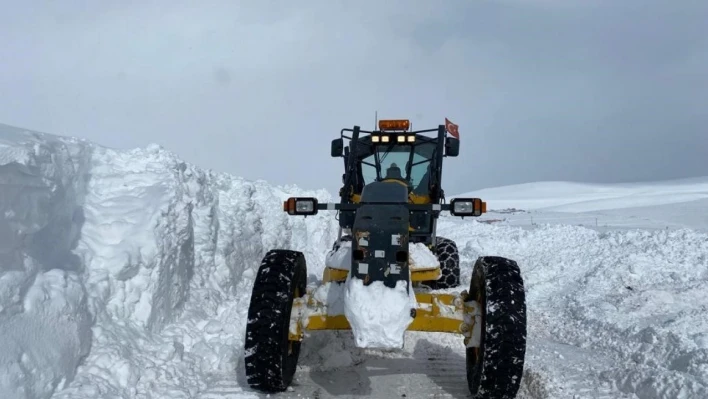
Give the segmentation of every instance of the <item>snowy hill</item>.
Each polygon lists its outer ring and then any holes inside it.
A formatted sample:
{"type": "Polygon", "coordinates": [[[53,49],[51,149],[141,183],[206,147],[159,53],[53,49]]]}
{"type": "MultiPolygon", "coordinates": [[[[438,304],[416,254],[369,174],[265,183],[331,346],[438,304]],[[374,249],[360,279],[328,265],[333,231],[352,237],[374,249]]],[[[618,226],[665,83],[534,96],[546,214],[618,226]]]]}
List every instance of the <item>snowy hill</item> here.
{"type": "MultiPolygon", "coordinates": [[[[282,200],[291,195],[314,195],[325,201],[331,199],[325,191],[309,192],[293,187],[279,187],[203,170],[188,164],[158,146],[126,151],[109,150],[85,141],[35,133],[0,125],[0,344],[0,398],[231,398],[260,397],[244,384],[242,348],[250,289],[261,258],[272,246],[305,251],[311,284],[321,277],[324,257],[336,235],[335,214],[324,212],[308,219],[289,217],[282,212],[282,200]]],[[[481,219],[508,219],[492,224],[446,217],[440,221],[439,234],[456,240],[461,251],[463,284],[469,284],[472,262],[480,255],[502,255],[519,261],[528,296],[529,344],[520,398],[708,398],[708,324],[704,315],[708,306],[708,235],[698,229],[708,211],[707,178],[692,181],[616,186],[540,183],[473,192],[489,202],[491,209],[518,208],[529,212],[496,212],[481,219]],[[648,210],[655,206],[685,221],[669,226],[648,210]],[[533,216],[536,221],[526,225],[522,218],[533,216]],[[603,217],[601,227],[589,221],[603,217]]],[[[293,391],[272,397],[467,397],[462,338],[443,334],[407,333],[405,350],[396,352],[355,349],[350,332],[322,332],[306,337],[293,391]]]]}
{"type": "Polygon", "coordinates": [[[484,198],[492,209],[516,208],[563,212],[586,212],[602,210],[645,207],[689,202],[708,199],[708,177],[644,183],[595,184],[568,182],[540,182],[498,187],[480,190],[454,196],[478,196],[484,198]]]}
{"type": "Polygon", "coordinates": [[[454,197],[480,197],[486,201],[491,212],[486,217],[500,219],[500,213],[506,214],[502,218],[515,225],[566,223],[628,228],[677,228],[684,227],[708,231],[708,177],[653,182],[613,184],[593,184],[569,182],[538,182],[485,189],[453,196],[454,197]],[[499,212],[510,209],[523,210],[524,213],[514,212],[499,212]]]}

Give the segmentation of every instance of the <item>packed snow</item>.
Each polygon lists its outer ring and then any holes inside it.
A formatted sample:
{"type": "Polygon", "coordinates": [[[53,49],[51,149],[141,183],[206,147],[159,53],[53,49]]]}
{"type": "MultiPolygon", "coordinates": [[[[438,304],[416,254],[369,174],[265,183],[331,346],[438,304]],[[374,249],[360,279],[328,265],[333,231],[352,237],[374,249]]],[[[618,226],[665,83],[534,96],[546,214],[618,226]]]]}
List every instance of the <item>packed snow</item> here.
{"type": "MultiPolygon", "coordinates": [[[[266,250],[279,247],[303,251],[308,261],[308,284],[314,290],[322,276],[326,256],[338,234],[333,211],[306,218],[291,217],[282,212],[282,201],[290,195],[313,196],[324,202],[333,199],[328,192],[270,185],[197,168],[158,146],[124,151],[104,148],[85,141],[42,134],[0,125],[0,398],[233,398],[260,397],[245,384],[242,353],[246,315],[255,273],[266,250]]],[[[524,278],[528,304],[528,350],[519,398],[612,398],[655,399],[708,397],[708,324],[706,320],[708,269],[708,179],[605,186],[566,183],[539,183],[473,192],[487,201],[491,211],[480,219],[441,217],[437,234],[455,240],[460,250],[463,287],[468,288],[473,261],[480,255],[501,255],[518,261],[524,278]]],[[[283,397],[467,397],[463,337],[455,335],[405,332],[401,350],[357,348],[352,331],[307,333],[293,387],[283,397]]],[[[346,313],[346,296],[361,295],[360,287],[327,285],[317,289],[316,297],[333,299],[329,313],[346,313]]]]}
{"type": "Polygon", "coordinates": [[[410,243],[409,246],[409,260],[411,269],[419,269],[434,268],[439,266],[439,262],[436,256],[425,244],[421,243],[410,243]]]}
{"type": "Polygon", "coordinates": [[[413,320],[411,311],[417,307],[417,302],[409,282],[399,280],[393,289],[386,287],[383,282],[377,281],[365,286],[362,280],[357,278],[348,278],[345,284],[344,310],[351,327],[356,345],[360,348],[377,348],[382,349],[403,348],[405,332],[413,320]]]}
{"type": "Polygon", "coordinates": [[[349,271],[351,268],[351,257],[352,241],[340,241],[337,248],[331,250],[326,254],[325,261],[325,265],[328,267],[340,270],[345,270],[349,271]]]}

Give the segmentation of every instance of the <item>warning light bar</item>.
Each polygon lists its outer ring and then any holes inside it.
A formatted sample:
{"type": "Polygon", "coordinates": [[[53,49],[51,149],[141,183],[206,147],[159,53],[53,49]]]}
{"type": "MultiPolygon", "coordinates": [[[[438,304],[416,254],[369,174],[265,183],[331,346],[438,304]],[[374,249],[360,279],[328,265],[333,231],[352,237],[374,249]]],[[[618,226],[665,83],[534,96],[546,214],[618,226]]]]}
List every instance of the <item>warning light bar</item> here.
{"type": "Polygon", "coordinates": [[[410,120],[381,120],[378,122],[379,130],[383,131],[392,130],[398,130],[407,131],[410,127],[410,120]]]}

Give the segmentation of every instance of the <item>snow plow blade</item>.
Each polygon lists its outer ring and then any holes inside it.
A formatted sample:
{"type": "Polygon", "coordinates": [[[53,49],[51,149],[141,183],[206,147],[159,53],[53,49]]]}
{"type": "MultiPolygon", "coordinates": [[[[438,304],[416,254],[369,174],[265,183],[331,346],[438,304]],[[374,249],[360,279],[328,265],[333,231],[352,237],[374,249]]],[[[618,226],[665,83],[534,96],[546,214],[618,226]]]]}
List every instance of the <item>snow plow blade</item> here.
{"type": "MultiPolygon", "coordinates": [[[[432,269],[415,270],[411,270],[411,281],[416,282],[431,281],[438,280],[442,274],[440,268],[430,268],[432,269]]],[[[330,267],[326,267],[323,276],[323,283],[334,281],[344,282],[349,274],[349,270],[344,270],[330,267]]]]}
{"type": "MultiPolygon", "coordinates": [[[[469,342],[475,327],[475,322],[481,315],[478,304],[474,301],[465,302],[468,294],[464,290],[461,294],[415,293],[417,307],[412,309],[411,314],[413,320],[406,331],[418,331],[452,333],[463,334],[466,346],[475,346],[475,342],[469,342]]],[[[304,338],[304,331],[331,330],[351,330],[349,322],[344,314],[331,314],[327,303],[318,301],[311,292],[302,297],[294,299],[290,322],[289,340],[300,341],[304,338]]]]}

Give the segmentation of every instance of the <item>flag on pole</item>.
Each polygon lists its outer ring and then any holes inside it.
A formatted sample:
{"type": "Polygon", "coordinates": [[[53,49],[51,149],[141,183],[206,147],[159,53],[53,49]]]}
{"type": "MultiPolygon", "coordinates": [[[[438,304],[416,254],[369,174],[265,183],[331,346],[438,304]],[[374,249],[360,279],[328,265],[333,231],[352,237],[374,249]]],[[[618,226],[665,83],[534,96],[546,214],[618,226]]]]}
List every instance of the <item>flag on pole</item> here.
{"type": "Polygon", "coordinates": [[[458,125],[457,125],[453,123],[447,118],[445,118],[445,125],[446,129],[450,134],[458,139],[459,139],[459,136],[458,125]]]}

